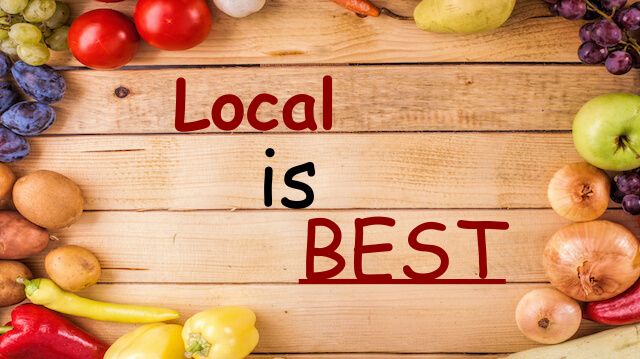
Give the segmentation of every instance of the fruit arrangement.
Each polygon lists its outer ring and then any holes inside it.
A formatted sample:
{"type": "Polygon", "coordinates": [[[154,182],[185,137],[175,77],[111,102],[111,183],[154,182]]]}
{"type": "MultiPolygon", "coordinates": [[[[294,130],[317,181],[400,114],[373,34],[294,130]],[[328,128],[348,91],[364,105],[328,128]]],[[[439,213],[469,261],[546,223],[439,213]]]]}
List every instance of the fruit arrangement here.
{"type": "Polygon", "coordinates": [[[458,0],[424,0],[414,9],[413,17],[399,15],[388,9],[377,6],[369,0],[332,0],[337,4],[353,12],[362,17],[386,15],[401,20],[414,20],[417,26],[424,31],[440,33],[455,33],[466,34],[490,31],[498,28],[508,20],[515,6],[516,0],[478,0],[474,1],[458,0]]]}
{"type": "MultiPolygon", "coordinates": [[[[16,281],[18,277],[28,280],[32,278],[31,272],[23,265],[15,261],[33,256],[43,251],[53,241],[58,239],[49,234],[49,229],[58,229],[70,226],[77,221],[84,208],[84,199],[78,186],[70,179],[58,173],[50,171],[36,171],[18,179],[8,166],[0,164],[0,197],[4,204],[0,213],[0,282],[4,283],[0,292],[0,307],[16,304],[25,299],[24,289],[19,290],[16,281]],[[16,207],[17,211],[11,210],[16,207]]],[[[57,249],[63,256],[54,251],[49,271],[51,275],[61,279],[60,281],[65,287],[68,280],[64,273],[75,266],[69,261],[64,262],[65,268],[60,268],[58,257],[69,258],[65,253],[72,254],[73,262],[92,263],[86,253],[79,255],[74,249],[57,249]]],[[[83,270],[75,271],[72,280],[84,283],[93,282],[92,271],[86,266],[82,266],[83,270]]]]}
{"type": "Polygon", "coordinates": [[[47,130],[56,120],[56,113],[51,104],[60,101],[66,92],[66,83],[64,79],[59,73],[49,66],[32,66],[20,60],[12,65],[7,55],[0,53],[0,76],[6,76],[10,74],[20,90],[16,90],[11,82],[7,80],[0,80],[0,126],[0,162],[13,162],[24,158],[30,153],[30,146],[25,137],[36,136],[47,130]],[[26,95],[27,100],[21,101],[22,94],[26,95]]]}
{"type": "Polygon", "coordinates": [[[201,312],[186,321],[184,326],[162,322],[178,319],[180,315],[177,311],[164,308],[103,302],[82,297],[75,293],[94,285],[99,281],[102,271],[99,259],[88,249],[73,245],[59,245],[47,253],[44,260],[44,268],[49,278],[35,278],[29,268],[17,261],[39,254],[53,241],[59,240],[49,234],[49,230],[65,228],[74,224],[81,216],[85,202],[80,188],[70,179],[56,172],[40,170],[17,179],[9,167],[0,164],[0,198],[18,211],[0,210],[0,307],[13,306],[27,299],[32,303],[19,305],[12,312],[12,322],[0,327],[0,358],[9,359],[40,358],[45,359],[124,359],[133,357],[148,358],[182,358],[186,353],[189,357],[241,359],[246,357],[258,344],[259,334],[255,327],[256,317],[251,310],[241,307],[218,307],[201,312]],[[58,313],[104,321],[123,323],[146,324],[123,336],[111,346],[106,345],[67,320],[58,313]]]}
{"type": "Polygon", "coordinates": [[[70,8],[66,3],[50,0],[1,0],[0,5],[0,50],[11,56],[16,56],[29,65],[37,66],[45,64],[50,59],[50,50],[57,51],[64,51],[68,50],[67,41],[67,34],[69,30],[67,24],[70,14],[70,8]]]}
{"type": "MultiPolygon", "coordinates": [[[[86,12],[74,20],[70,27],[64,26],[55,29],[45,42],[53,49],[61,48],[64,39],[64,49],[68,47],[75,58],[83,64],[91,68],[103,70],[117,69],[129,63],[135,56],[142,40],[159,49],[170,51],[186,50],[195,47],[205,40],[212,27],[211,13],[205,0],[189,0],[178,2],[167,0],[141,0],[136,3],[133,20],[120,12],[110,9],[99,9],[86,12]]],[[[516,0],[486,0],[469,2],[464,0],[424,0],[415,8],[413,17],[399,15],[386,8],[378,7],[369,0],[332,0],[338,4],[362,17],[386,15],[402,20],[415,20],[417,26],[425,31],[449,33],[475,33],[493,30],[501,26],[511,16],[516,0]]],[[[15,27],[21,41],[28,42],[30,50],[23,50],[25,56],[24,61],[30,64],[45,64],[48,58],[41,46],[32,44],[41,38],[32,24],[26,24],[15,27]]],[[[266,0],[214,0],[215,7],[231,17],[240,18],[256,13],[264,7],[266,0]]],[[[57,23],[68,18],[68,7],[63,3],[49,21],[57,23]]],[[[15,51],[7,50],[8,54],[19,53],[19,46],[15,51]]],[[[8,47],[16,42],[9,38],[8,47]]],[[[102,0],[107,3],[121,0],[102,0]]],[[[28,0],[1,0],[7,2],[28,0]]],[[[30,0],[43,2],[54,0],[30,0]]]]}
{"type": "MultiPolygon", "coordinates": [[[[69,27],[70,7],[65,3],[53,0],[0,0],[0,51],[12,57],[16,57],[30,65],[35,66],[46,64],[50,57],[50,51],[70,51],[76,59],[88,67],[105,70],[120,68],[132,60],[137,52],[141,39],[157,48],[171,51],[188,49],[198,45],[208,36],[211,28],[211,12],[205,0],[189,0],[178,3],[170,0],[146,0],[137,2],[133,20],[119,11],[108,9],[96,9],[80,15],[69,27]]],[[[248,16],[259,11],[264,7],[266,0],[245,0],[239,1],[215,0],[215,4],[221,11],[230,16],[239,18],[248,16]]],[[[102,0],[108,3],[122,0],[102,0]]],[[[0,84],[0,95],[4,89],[0,84]]]]}
{"type": "MultiPolygon", "coordinates": [[[[121,12],[110,9],[99,9],[86,12],[74,20],[68,32],[68,46],[74,57],[83,64],[91,68],[105,70],[117,69],[129,63],[135,56],[141,40],[159,49],[170,51],[186,50],[195,47],[204,41],[210,32],[212,25],[211,12],[205,0],[188,0],[180,2],[168,0],[139,0],[136,4],[132,20],[121,12]]],[[[215,5],[227,15],[238,18],[248,16],[261,10],[267,0],[216,0],[215,5]]]]}
{"type": "MultiPolygon", "coordinates": [[[[583,158],[594,166],[605,170],[617,172],[610,185],[609,196],[615,202],[620,204],[627,213],[634,215],[640,215],[640,174],[638,170],[640,166],[640,159],[638,155],[640,147],[640,137],[636,134],[640,133],[640,116],[635,112],[640,104],[640,96],[623,93],[614,93],[599,96],[586,103],[577,114],[573,126],[573,137],[576,148],[583,158]]],[[[598,192],[603,195],[603,191],[598,192]]]]}
{"type": "Polygon", "coordinates": [[[582,43],[578,50],[579,59],[586,64],[604,64],[607,71],[615,75],[627,74],[634,67],[640,67],[640,46],[634,32],[640,29],[640,3],[635,3],[626,8],[627,0],[544,0],[550,4],[551,13],[564,17],[569,20],[575,20],[584,19],[590,21],[582,26],[578,32],[582,43]]]}
{"type": "MultiPolygon", "coordinates": [[[[74,293],[97,284],[102,272],[99,259],[88,249],[72,245],[58,246],[45,256],[44,265],[48,278],[35,278],[29,268],[18,261],[35,255],[45,250],[51,242],[57,240],[49,231],[69,227],[81,217],[85,202],[80,188],[70,179],[56,172],[39,170],[18,179],[8,166],[0,164],[0,296],[0,307],[12,306],[28,299],[31,303],[18,306],[12,311],[12,322],[0,327],[0,359],[15,359],[28,357],[48,359],[81,359],[94,358],[123,359],[131,357],[182,357],[213,358],[221,356],[231,359],[245,358],[255,347],[259,339],[255,314],[247,308],[237,307],[214,308],[197,314],[182,326],[163,322],[177,319],[181,314],[171,309],[103,302],[84,298],[74,293]],[[108,346],[68,321],[58,313],[111,322],[150,324],[140,327],[108,346]]],[[[63,26],[69,18],[69,6],[49,0],[0,0],[0,6],[7,28],[0,28],[0,41],[0,77],[11,76],[14,81],[0,80],[0,162],[11,162],[24,158],[31,150],[25,137],[39,135],[55,122],[56,114],[51,104],[61,100],[66,90],[66,83],[59,73],[45,64],[49,57],[49,49],[66,49],[68,44],[71,51],[82,63],[94,68],[111,69],[123,66],[133,58],[142,39],[159,48],[170,50],[181,50],[195,46],[205,39],[211,26],[211,13],[204,0],[190,0],[177,7],[173,1],[144,0],[138,2],[133,21],[115,10],[103,9],[90,11],[77,18],[70,27],[63,26]],[[13,64],[11,57],[16,54],[21,60],[13,64]]],[[[260,10],[266,1],[247,1],[238,2],[219,1],[218,6],[231,16],[244,17],[260,10]]]]}
{"type": "MultiPolygon", "coordinates": [[[[10,324],[0,328],[0,358],[22,358],[26,357],[123,359],[133,357],[186,357],[239,359],[248,355],[259,342],[255,313],[244,307],[213,308],[194,315],[183,325],[163,324],[181,315],[172,309],[103,302],[82,297],[76,293],[99,282],[102,272],[99,258],[86,248],[70,245],[59,246],[48,253],[43,261],[48,278],[37,278],[20,260],[43,252],[54,238],[48,231],[69,227],[81,217],[85,204],[81,189],[71,179],[52,171],[36,171],[18,179],[8,167],[0,164],[0,206],[17,210],[0,210],[0,307],[15,305],[27,299],[32,303],[15,307],[10,324]],[[57,313],[110,322],[143,324],[108,347],[57,313]]],[[[569,164],[556,172],[546,188],[551,207],[562,217],[575,222],[557,231],[546,244],[543,256],[543,266],[553,288],[536,289],[526,294],[518,303],[515,314],[518,328],[530,339],[546,344],[559,344],[573,337],[584,318],[611,325],[640,323],[640,267],[636,259],[640,246],[638,238],[624,226],[598,219],[607,211],[610,199],[622,204],[624,211],[640,216],[640,165],[639,146],[640,120],[636,115],[640,97],[628,94],[610,94],[593,99],[580,110],[573,124],[575,147],[587,162],[569,164]],[[605,171],[617,171],[613,181],[605,171]]],[[[50,50],[69,49],[80,62],[95,69],[116,69],[132,61],[142,40],[157,48],[172,51],[189,49],[203,42],[211,30],[211,13],[204,0],[187,0],[179,4],[168,0],[138,0],[133,18],[111,9],[92,10],[79,16],[70,27],[64,26],[69,17],[69,6],[50,0],[0,0],[8,28],[0,30],[0,49],[21,59],[14,66],[7,55],[0,56],[0,71],[11,75],[20,90],[34,101],[20,101],[21,95],[10,81],[0,81],[0,162],[10,162],[26,157],[30,147],[24,137],[39,135],[53,124],[57,116],[50,104],[61,100],[67,87],[62,77],[46,64],[50,50]]],[[[592,20],[581,28],[580,60],[590,64],[603,63],[612,74],[623,74],[640,65],[640,47],[631,33],[640,29],[640,5],[626,6],[625,0],[547,0],[554,12],[566,18],[592,20]]],[[[388,15],[403,20],[412,19],[425,31],[448,33],[474,33],[494,30],[506,22],[513,10],[516,0],[424,0],[416,7],[412,18],[398,15],[367,0],[333,1],[362,16],[388,15]]],[[[610,346],[631,333],[627,327],[593,337],[512,357],[542,357],[582,350],[607,354],[614,350],[610,346]]],[[[245,17],[261,10],[266,0],[214,0],[216,6],[231,17],[245,17]]]]}
{"type": "MultiPolygon", "coordinates": [[[[573,138],[577,150],[587,162],[566,165],[554,174],[548,185],[548,199],[555,213],[574,222],[555,232],[546,244],[543,255],[543,266],[553,288],[535,290],[523,296],[516,310],[516,323],[526,337],[543,344],[557,344],[569,339],[577,332],[582,318],[609,325],[640,324],[640,265],[637,260],[640,249],[640,242],[633,232],[619,224],[599,219],[607,210],[610,199],[621,204],[625,212],[634,215],[640,214],[640,181],[637,132],[640,121],[637,113],[640,97],[632,94],[617,93],[599,96],[586,103],[576,115],[573,125],[573,138]],[[604,170],[615,171],[613,181],[604,170]],[[583,307],[578,302],[586,303],[583,307]]],[[[582,340],[553,347],[526,352],[513,356],[525,358],[577,350],[577,346],[589,346],[582,340]]],[[[609,349],[611,354],[617,350],[609,349]]]]}

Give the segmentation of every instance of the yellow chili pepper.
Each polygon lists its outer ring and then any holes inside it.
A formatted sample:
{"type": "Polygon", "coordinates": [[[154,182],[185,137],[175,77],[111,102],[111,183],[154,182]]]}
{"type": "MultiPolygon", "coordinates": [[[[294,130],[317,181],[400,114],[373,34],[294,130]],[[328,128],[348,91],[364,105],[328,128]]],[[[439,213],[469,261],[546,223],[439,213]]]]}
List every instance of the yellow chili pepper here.
{"type": "Polygon", "coordinates": [[[118,339],[108,350],[103,359],[179,359],[184,358],[184,344],[181,336],[182,326],[174,324],[166,324],[156,323],[142,326],[118,339]]]}
{"type": "Polygon", "coordinates": [[[30,280],[22,279],[19,281],[25,285],[25,292],[27,297],[32,303],[44,306],[50,309],[61,313],[103,321],[127,323],[150,323],[167,321],[179,318],[179,312],[169,309],[132,305],[116,304],[96,301],[81,297],[77,295],[63,290],[52,281],[44,278],[30,280]]]}
{"type": "Polygon", "coordinates": [[[259,334],[255,326],[256,316],[252,310],[242,307],[219,307],[198,313],[186,321],[182,334],[188,358],[203,359],[241,359],[247,357],[257,345],[259,338],[259,334]]]}

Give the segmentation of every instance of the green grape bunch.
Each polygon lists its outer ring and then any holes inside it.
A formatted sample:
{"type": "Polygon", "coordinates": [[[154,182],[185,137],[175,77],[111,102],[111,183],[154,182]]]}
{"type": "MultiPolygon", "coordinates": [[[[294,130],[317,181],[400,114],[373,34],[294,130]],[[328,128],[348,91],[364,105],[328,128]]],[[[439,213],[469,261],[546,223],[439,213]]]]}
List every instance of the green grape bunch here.
{"type": "Polygon", "coordinates": [[[68,51],[67,37],[69,29],[67,25],[70,15],[70,9],[68,4],[53,0],[0,0],[0,51],[13,57],[17,57],[28,64],[34,66],[44,65],[50,58],[50,50],[57,51],[68,51]]]}

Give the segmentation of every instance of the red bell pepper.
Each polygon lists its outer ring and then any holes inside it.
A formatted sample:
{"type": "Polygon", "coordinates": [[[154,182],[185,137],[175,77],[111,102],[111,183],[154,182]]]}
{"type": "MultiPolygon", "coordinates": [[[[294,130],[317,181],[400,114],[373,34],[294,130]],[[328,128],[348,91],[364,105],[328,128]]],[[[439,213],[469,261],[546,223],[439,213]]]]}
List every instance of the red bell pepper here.
{"type": "Polygon", "coordinates": [[[31,304],[23,304],[12,310],[10,326],[0,327],[0,359],[102,359],[108,347],[58,314],[43,307],[31,304]]]}
{"type": "Polygon", "coordinates": [[[636,323],[640,322],[640,279],[630,288],[624,292],[610,299],[598,302],[591,302],[587,304],[583,314],[584,318],[600,323],[610,325],[623,325],[636,323]]]}

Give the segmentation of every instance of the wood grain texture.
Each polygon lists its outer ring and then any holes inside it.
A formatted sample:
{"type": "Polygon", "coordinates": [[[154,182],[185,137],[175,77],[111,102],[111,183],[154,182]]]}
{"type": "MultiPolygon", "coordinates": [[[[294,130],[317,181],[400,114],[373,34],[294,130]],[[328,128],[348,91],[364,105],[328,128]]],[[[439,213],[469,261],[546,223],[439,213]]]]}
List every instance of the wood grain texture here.
{"type": "MultiPolygon", "coordinates": [[[[577,34],[580,24],[551,16],[543,1],[535,0],[518,0],[513,16],[504,27],[490,33],[475,35],[447,35],[426,33],[418,29],[412,21],[398,21],[385,17],[361,19],[350,13],[328,0],[314,1],[311,7],[307,1],[297,0],[270,0],[263,11],[244,19],[233,19],[215,10],[213,16],[214,25],[208,39],[198,47],[184,52],[158,51],[143,43],[132,65],[245,64],[335,63],[462,62],[466,61],[485,62],[578,62],[576,52],[579,42],[577,34]]],[[[378,4],[404,14],[411,14],[419,0],[378,0],[378,4]]],[[[90,9],[106,7],[101,3],[90,0],[70,0],[74,16],[90,9]]],[[[52,61],[57,65],[79,65],[69,54],[57,54],[52,61]]],[[[135,2],[126,1],[108,6],[132,15],[135,2]]]]}
{"type": "MultiPolygon", "coordinates": [[[[637,75],[610,77],[602,67],[577,66],[578,29],[582,24],[551,16],[542,0],[518,0],[513,16],[502,29],[479,35],[446,35],[423,33],[413,24],[383,17],[360,19],[329,1],[269,0],[264,11],[245,19],[232,19],[214,10],[214,30],[204,44],[186,52],[159,51],[144,43],[128,71],[100,72],[67,67],[68,95],[57,107],[59,120],[46,136],[32,139],[33,155],[13,166],[20,175],[38,169],[56,170],[79,182],[87,198],[87,211],[79,223],[55,234],[62,238],[49,249],[65,244],[82,245],[96,252],[105,268],[102,283],[80,294],[99,300],[169,306],[180,310],[185,317],[214,305],[246,305],[257,311],[262,340],[252,359],[488,359],[536,346],[519,332],[513,319],[516,303],[526,291],[546,285],[540,257],[545,240],[566,222],[547,208],[546,189],[548,178],[562,165],[579,160],[569,134],[573,115],[585,101],[604,92],[633,91],[640,85],[637,75]],[[422,237],[447,249],[451,262],[446,278],[476,277],[477,253],[474,233],[456,229],[457,219],[509,221],[509,231],[488,233],[489,277],[509,279],[510,284],[490,286],[465,285],[325,286],[293,285],[305,272],[306,220],[323,216],[339,223],[345,235],[340,251],[348,260],[343,278],[352,275],[353,219],[374,215],[396,218],[394,229],[376,227],[366,231],[366,243],[393,242],[395,251],[365,256],[365,272],[401,275],[402,264],[427,272],[438,264],[435,257],[409,250],[405,237],[414,226],[427,220],[446,223],[448,231],[422,237]],[[188,80],[187,118],[210,117],[211,102],[220,94],[235,93],[247,103],[256,93],[271,92],[283,102],[292,95],[305,91],[320,100],[321,78],[326,74],[334,76],[334,134],[292,134],[281,125],[273,134],[258,134],[244,124],[235,134],[174,135],[175,79],[181,75],[188,80]],[[281,210],[280,197],[301,195],[281,185],[285,169],[309,161],[315,162],[317,176],[304,180],[313,186],[316,199],[310,211],[281,210]],[[274,211],[263,206],[263,167],[275,168],[274,211]],[[122,86],[130,91],[126,98],[117,98],[113,90],[122,86]],[[270,146],[277,150],[274,159],[267,159],[263,152],[270,146]]],[[[73,319],[105,341],[113,341],[133,326],[73,319]]],[[[70,0],[74,16],[93,8],[110,7],[132,14],[134,1],[106,5],[92,0],[70,0]]],[[[420,0],[376,0],[377,4],[407,15],[420,0]]],[[[613,209],[605,217],[639,231],[635,219],[613,209]]],[[[55,54],[53,65],[80,66],[69,54],[55,54]]],[[[26,261],[38,275],[44,275],[41,255],[26,261]]],[[[579,336],[604,328],[585,321],[579,336]]],[[[261,117],[279,117],[279,106],[261,111],[261,117]]],[[[10,309],[1,309],[0,319],[6,319],[10,309]]]]}
{"type": "Polygon", "coordinates": [[[452,133],[424,133],[418,134],[233,135],[79,136],[43,138],[33,138],[33,155],[13,166],[20,175],[36,169],[49,169],[65,174],[79,183],[85,194],[88,209],[202,209],[263,208],[263,172],[266,165],[274,168],[274,208],[282,207],[278,200],[285,196],[300,200],[302,193],[285,187],[282,178],[288,168],[309,161],[315,162],[316,177],[301,175],[297,178],[306,179],[315,191],[314,209],[335,208],[547,208],[546,189],[548,180],[556,170],[567,163],[580,160],[573,146],[570,134],[452,133]],[[277,151],[274,158],[268,159],[263,152],[271,146],[277,151]]]}
{"type": "MultiPolygon", "coordinates": [[[[185,319],[196,312],[216,305],[246,305],[257,313],[261,340],[255,353],[367,353],[371,352],[396,353],[498,353],[522,350],[536,346],[518,331],[513,316],[518,300],[528,291],[542,286],[529,284],[512,284],[492,286],[428,286],[414,285],[378,286],[348,285],[326,286],[284,285],[169,285],[114,284],[94,286],[82,294],[88,297],[115,302],[132,302],[179,308],[185,319]]],[[[82,319],[77,322],[109,342],[133,328],[129,325],[105,323],[82,319]]],[[[586,334],[602,328],[586,321],[579,335],[586,334]]]]}
{"type": "Polygon", "coordinates": [[[501,355],[485,354],[402,354],[389,354],[367,353],[363,353],[361,354],[284,354],[280,355],[258,354],[249,356],[249,359],[492,359],[499,358],[501,355]]]}
{"type": "Polygon", "coordinates": [[[368,353],[364,353],[360,354],[284,354],[280,355],[258,354],[249,356],[249,359],[495,359],[500,357],[500,355],[486,354],[390,354],[368,353]]]}
{"type": "MultiPolygon", "coordinates": [[[[441,233],[423,233],[421,242],[438,245],[447,251],[451,263],[444,278],[478,278],[478,252],[475,232],[457,229],[457,220],[497,220],[509,222],[510,228],[506,231],[489,231],[487,244],[489,277],[505,279],[511,282],[546,282],[541,257],[546,240],[557,230],[568,223],[550,210],[395,210],[391,211],[347,210],[342,211],[312,211],[160,212],[91,212],[84,215],[80,222],[68,229],[54,233],[61,240],[51,244],[49,250],[62,245],[73,244],[85,247],[99,254],[103,269],[102,282],[265,283],[295,283],[306,276],[305,267],[307,224],[308,218],[327,217],[339,224],[343,233],[343,239],[339,251],[346,259],[347,265],[340,278],[353,278],[354,219],[375,216],[386,216],[396,219],[395,228],[371,227],[365,231],[365,243],[370,244],[389,242],[395,247],[391,253],[366,254],[363,258],[365,274],[390,273],[396,278],[405,278],[402,269],[407,264],[417,271],[430,273],[440,265],[440,260],[435,255],[413,251],[407,243],[407,236],[414,227],[423,222],[434,221],[445,224],[448,229],[441,233]]],[[[604,218],[623,224],[639,233],[636,218],[616,210],[608,212],[604,218]]],[[[37,275],[44,276],[43,259],[46,252],[26,262],[37,275]]],[[[316,261],[317,270],[329,269],[335,263],[320,256],[316,261]]],[[[319,230],[318,246],[325,246],[330,240],[327,230],[319,230]]]]}
{"type": "MultiPolygon", "coordinates": [[[[276,118],[281,124],[271,132],[289,132],[282,122],[282,105],[293,95],[306,92],[316,99],[315,116],[319,124],[322,118],[322,78],[327,74],[334,78],[333,104],[334,132],[393,131],[503,131],[570,130],[574,116],[582,105],[595,96],[610,92],[634,91],[640,84],[638,76],[611,76],[602,67],[574,66],[495,65],[387,66],[351,67],[340,66],[296,67],[177,69],[105,72],[93,71],[67,71],[64,75],[69,84],[69,91],[65,99],[57,105],[58,121],[46,134],[175,133],[175,79],[183,76],[187,81],[187,119],[193,121],[203,118],[211,119],[212,102],[223,94],[237,94],[244,102],[245,112],[255,95],[266,92],[276,96],[281,104],[275,106],[263,105],[258,117],[265,120],[276,118]],[[130,94],[124,98],[115,97],[115,89],[126,87],[130,94]]],[[[246,118],[236,132],[255,132],[247,123],[246,118]]],[[[298,108],[295,118],[303,119],[302,108],[298,108]]],[[[233,118],[229,105],[224,118],[233,118]]],[[[213,124],[205,132],[219,131],[213,124]]]]}

